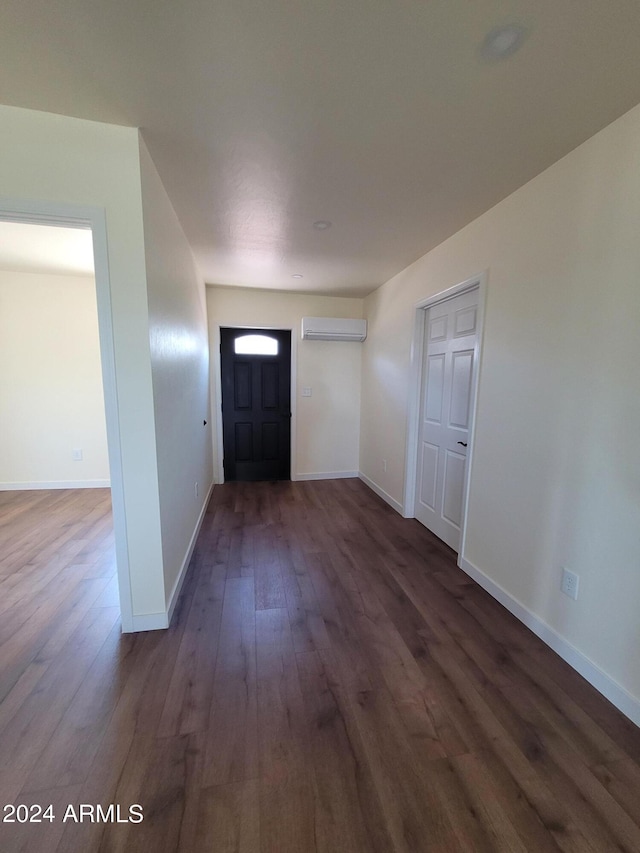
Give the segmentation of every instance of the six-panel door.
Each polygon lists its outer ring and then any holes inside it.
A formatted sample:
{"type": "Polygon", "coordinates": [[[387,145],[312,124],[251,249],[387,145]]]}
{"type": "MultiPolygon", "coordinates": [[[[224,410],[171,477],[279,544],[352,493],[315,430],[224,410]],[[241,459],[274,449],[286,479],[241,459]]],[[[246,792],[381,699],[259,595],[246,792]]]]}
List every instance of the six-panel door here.
{"type": "Polygon", "coordinates": [[[418,519],[455,550],[459,548],[465,473],[477,345],[478,290],[474,289],[429,308],[426,314],[426,322],[422,378],[421,409],[415,513],[418,519]]]}

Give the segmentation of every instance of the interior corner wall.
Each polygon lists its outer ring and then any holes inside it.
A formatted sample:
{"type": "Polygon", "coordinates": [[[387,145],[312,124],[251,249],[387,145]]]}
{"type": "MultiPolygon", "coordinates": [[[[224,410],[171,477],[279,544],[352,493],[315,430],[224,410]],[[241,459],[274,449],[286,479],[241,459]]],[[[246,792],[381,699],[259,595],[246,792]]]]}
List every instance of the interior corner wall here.
{"type": "Polygon", "coordinates": [[[146,146],[141,138],[140,152],[151,353],[163,556],[166,602],[167,610],[173,606],[187,567],[199,521],[202,516],[213,479],[211,425],[209,387],[209,349],[205,290],[203,281],[196,269],[190,248],[146,146]]]}
{"type": "MultiPolygon", "coordinates": [[[[357,299],[241,288],[208,286],[207,294],[212,362],[212,386],[219,406],[220,363],[219,352],[219,328],[226,326],[292,328],[292,353],[296,369],[296,387],[292,387],[292,404],[295,409],[295,456],[292,463],[291,479],[312,479],[340,476],[357,476],[359,459],[360,391],[362,343],[301,340],[301,321],[303,316],[363,318],[363,300],[357,299]],[[304,386],[312,389],[312,397],[301,397],[304,386]]],[[[222,459],[216,459],[216,481],[222,482],[222,459]]]]}
{"type": "Polygon", "coordinates": [[[403,500],[406,421],[411,343],[416,302],[487,271],[487,297],[468,511],[464,560],[526,613],[589,669],[594,684],[601,676],[622,709],[640,722],[640,621],[637,614],[640,597],[640,451],[637,438],[640,419],[640,375],[637,350],[640,337],[640,110],[638,106],[398,275],[364,301],[370,332],[363,351],[361,470],[397,501],[403,500]],[[570,599],[559,591],[562,566],[580,575],[579,600],[570,599]],[[386,474],[380,466],[382,453],[387,460],[386,474]]]}
{"type": "MultiPolygon", "coordinates": [[[[89,206],[105,212],[107,232],[107,244],[115,367],[115,406],[108,405],[107,418],[113,413],[119,438],[124,518],[116,518],[116,530],[122,530],[124,542],[117,543],[119,569],[125,556],[129,566],[127,581],[131,607],[129,630],[165,612],[165,602],[150,349],[138,137],[138,130],[0,105],[0,122],[3,134],[0,180],[3,196],[16,207],[20,203],[89,206]]],[[[109,435],[110,451],[114,439],[109,435]]]]}
{"type": "Polygon", "coordinates": [[[64,275],[13,271],[0,271],[0,465],[0,489],[71,488],[109,485],[109,467],[99,342],[95,282],[93,276],[64,275]],[[82,449],[82,460],[73,460],[73,448],[82,449]]]}

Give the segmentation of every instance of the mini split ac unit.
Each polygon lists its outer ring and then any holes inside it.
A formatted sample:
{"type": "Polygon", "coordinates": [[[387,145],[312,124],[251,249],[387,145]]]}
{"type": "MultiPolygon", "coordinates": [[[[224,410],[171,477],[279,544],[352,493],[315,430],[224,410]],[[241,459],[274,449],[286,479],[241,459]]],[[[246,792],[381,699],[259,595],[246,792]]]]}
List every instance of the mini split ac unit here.
{"type": "Polygon", "coordinates": [[[367,327],[366,320],[362,319],[330,318],[304,317],[302,321],[302,340],[352,341],[361,342],[365,340],[367,333],[367,327]]]}

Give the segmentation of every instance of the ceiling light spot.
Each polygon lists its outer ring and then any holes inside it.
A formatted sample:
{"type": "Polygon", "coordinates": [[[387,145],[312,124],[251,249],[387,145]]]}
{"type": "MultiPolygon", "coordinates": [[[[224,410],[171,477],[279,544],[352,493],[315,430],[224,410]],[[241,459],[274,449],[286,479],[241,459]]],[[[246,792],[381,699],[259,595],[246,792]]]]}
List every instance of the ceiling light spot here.
{"type": "Polygon", "coordinates": [[[291,277],[295,279],[302,279],[304,275],[300,274],[292,274],[291,277]]]}
{"type": "Polygon", "coordinates": [[[329,220],[318,220],[313,223],[314,228],[321,231],[326,230],[330,228],[332,224],[329,220]]]}
{"type": "Polygon", "coordinates": [[[527,33],[526,28],[520,25],[513,24],[494,28],[488,33],[483,41],[481,48],[481,55],[485,60],[496,61],[504,59],[512,55],[520,48],[526,37],[527,33]]]}

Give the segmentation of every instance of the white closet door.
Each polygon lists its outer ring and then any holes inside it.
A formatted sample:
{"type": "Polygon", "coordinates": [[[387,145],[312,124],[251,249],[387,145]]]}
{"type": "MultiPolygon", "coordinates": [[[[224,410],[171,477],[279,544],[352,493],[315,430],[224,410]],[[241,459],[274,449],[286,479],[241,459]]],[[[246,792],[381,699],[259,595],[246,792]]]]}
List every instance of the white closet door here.
{"type": "Polygon", "coordinates": [[[459,550],[465,472],[477,344],[478,291],[475,289],[427,309],[421,397],[418,463],[415,516],[454,550],[459,550]]]}

